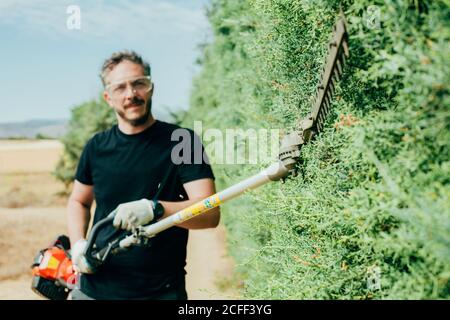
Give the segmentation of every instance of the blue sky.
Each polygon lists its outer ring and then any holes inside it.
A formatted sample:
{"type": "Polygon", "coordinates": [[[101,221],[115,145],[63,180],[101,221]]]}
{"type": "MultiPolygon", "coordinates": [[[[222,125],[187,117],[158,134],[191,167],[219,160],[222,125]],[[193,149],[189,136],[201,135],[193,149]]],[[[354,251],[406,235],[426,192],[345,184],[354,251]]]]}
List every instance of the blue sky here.
{"type": "Polygon", "coordinates": [[[211,36],[210,27],[204,11],[209,0],[84,1],[44,0],[0,0],[0,37],[1,41],[0,60],[0,123],[38,119],[54,119],[69,118],[71,107],[93,98],[97,98],[102,89],[98,75],[102,63],[112,52],[124,49],[134,49],[150,62],[155,89],[153,104],[154,114],[161,119],[167,118],[167,110],[186,109],[188,106],[191,81],[198,69],[194,62],[199,53],[198,44],[209,40],[211,36]],[[81,12],[81,29],[67,29],[67,21],[70,16],[66,9],[71,5],[77,5],[81,12]]]}

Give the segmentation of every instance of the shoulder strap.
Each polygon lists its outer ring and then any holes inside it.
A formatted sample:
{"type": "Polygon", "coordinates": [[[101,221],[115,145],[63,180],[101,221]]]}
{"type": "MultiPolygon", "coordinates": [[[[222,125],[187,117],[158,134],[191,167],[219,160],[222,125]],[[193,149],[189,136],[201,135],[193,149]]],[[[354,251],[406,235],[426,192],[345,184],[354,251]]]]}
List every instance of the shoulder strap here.
{"type": "Polygon", "coordinates": [[[152,200],[158,200],[159,197],[162,191],[165,187],[171,174],[175,167],[175,165],[176,164],[172,163],[171,164],[166,173],[166,174],[159,185],[158,189],[152,200]]]}

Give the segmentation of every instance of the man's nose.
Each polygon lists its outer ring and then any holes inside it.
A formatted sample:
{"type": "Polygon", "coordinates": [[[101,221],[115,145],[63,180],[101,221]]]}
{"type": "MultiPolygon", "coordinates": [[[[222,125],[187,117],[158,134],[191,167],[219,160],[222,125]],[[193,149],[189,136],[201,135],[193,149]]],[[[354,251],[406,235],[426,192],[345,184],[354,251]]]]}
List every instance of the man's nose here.
{"type": "Polygon", "coordinates": [[[126,88],[125,95],[125,97],[129,99],[129,98],[133,98],[135,95],[135,90],[132,86],[128,84],[126,88]]]}

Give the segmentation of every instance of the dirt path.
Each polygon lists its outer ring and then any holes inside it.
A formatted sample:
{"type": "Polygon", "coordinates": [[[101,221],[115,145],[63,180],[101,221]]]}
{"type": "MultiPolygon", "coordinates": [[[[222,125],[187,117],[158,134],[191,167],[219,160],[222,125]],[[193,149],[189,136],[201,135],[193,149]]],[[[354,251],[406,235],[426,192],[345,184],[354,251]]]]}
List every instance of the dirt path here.
{"type": "Polygon", "coordinates": [[[188,299],[193,300],[201,299],[203,300],[220,299],[225,300],[238,298],[237,294],[233,290],[221,288],[228,284],[233,274],[233,264],[232,259],[227,255],[225,244],[225,229],[221,224],[218,228],[214,229],[196,230],[190,231],[188,244],[187,265],[186,269],[187,273],[186,281],[187,285],[188,299]]]}
{"type": "Polygon", "coordinates": [[[30,290],[31,282],[31,273],[30,266],[36,253],[42,248],[48,245],[50,241],[59,234],[66,234],[64,207],[47,207],[45,208],[20,208],[16,209],[4,208],[0,208],[0,249],[3,253],[0,256],[0,299],[40,299],[30,290]]]}

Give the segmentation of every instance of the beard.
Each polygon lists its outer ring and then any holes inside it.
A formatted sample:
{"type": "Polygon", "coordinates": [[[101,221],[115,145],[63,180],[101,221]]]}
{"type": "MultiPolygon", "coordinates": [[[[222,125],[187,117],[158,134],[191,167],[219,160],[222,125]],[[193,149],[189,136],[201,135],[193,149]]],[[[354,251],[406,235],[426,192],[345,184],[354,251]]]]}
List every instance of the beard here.
{"type": "MultiPolygon", "coordinates": [[[[117,113],[121,118],[132,126],[136,127],[145,124],[151,115],[152,99],[149,99],[147,103],[144,107],[145,109],[145,113],[140,117],[135,119],[131,119],[127,118],[126,114],[124,111],[120,110],[116,110],[117,113]]],[[[131,104],[134,104],[139,105],[144,103],[144,101],[136,97],[132,100],[131,104]]]]}

